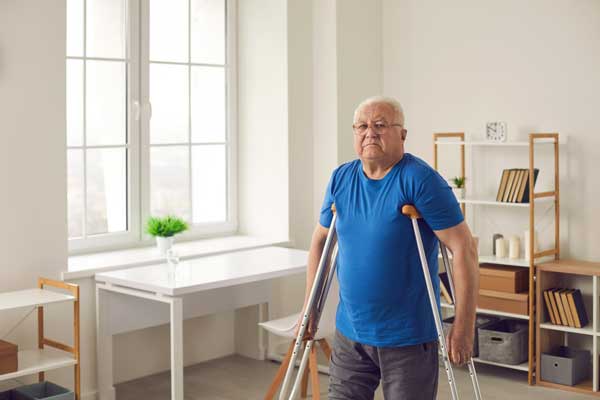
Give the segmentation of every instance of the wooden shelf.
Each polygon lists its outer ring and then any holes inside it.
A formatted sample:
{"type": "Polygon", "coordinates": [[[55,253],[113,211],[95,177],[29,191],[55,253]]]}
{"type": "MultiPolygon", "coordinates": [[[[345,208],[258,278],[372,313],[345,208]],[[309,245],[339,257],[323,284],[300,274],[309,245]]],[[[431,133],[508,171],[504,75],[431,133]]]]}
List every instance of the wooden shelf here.
{"type": "MultiPolygon", "coordinates": [[[[475,146],[498,147],[528,147],[530,142],[526,141],[515,141],[499,142],[477,141],[448,140],[436,140],[434,143],[438,145],[456,145],[475,146]]],[[[554,139],[547,138],[545,139],[540,139],[536,140],[536,144],[550,144],[554,143],[554,139]]]]}
{"type": "Polygon", "coordinates": [[[476,357],[477,358],[473,358],[473,361],[479,363],[497,366],[512,369],[523,371],[527,372],[529,369],[529,365],[527,360],[526,362],[519,364],[516,365],[500,363],[481,359],[476,357]]]}
{"type": "Polygon", "coordinates": [[[595,334],[593,328],[589,326],[584,328],[578,328],[560,325],[556,325],[551,323],[542,323],[539,328],[550,330],[566,332],[592,336],[596,335],[595,334]]]}
{"type": "Polygon", "coordinates": [[[45,349],[23,350],[18,352],[18,365],[19,369],[16,372],[0,375],[0,381],[10,380],[20,377],[60,368],[77,365],[77,361],[71,354],[50,348],[45,349]]]}
{"type": "Polygon", "coordinates": [[[594,392],[592,382],[591,380],[587,380],[578,384],[574,386],[563,385],[555,383],[543,381],[540,379],[538,379],[537,383],[539,386],[558,389],[570,391],[579,393],[595,395],[600,397],[600,392],[594,392]]]}
{"type": "MultiPolygon", "coordinates": [[[[494,310],[477,308],[476,311],[478,313],[501,316],[518,319],[529,320],[529,316],[527,315],[520,314],[510,313],[494,310]]],[[[454,309],[454,305],[451,305],[443,301],[441,301],[441,307],[443,308],[454,309]]]]}
{"type": "Polygon", "coordinates": [[[559,260],[553,260],[536,264],[536,269],[544,271],[588,276],[600,276],[600,262],[594,262],[577,260],[567,259],[563,259],[559,260]]]}
{"type": "MultiPolygon", "coordinates": [[[[492,199],[480,199],[469,198],[465,199],[460,199],[457,201],[461,204],[483,205],[492,206],[509,207],[520,208],[524,208],[529,209],[531,203],[520,203],[502,202],[496,201],[492,199]]],[[[536,203],[547,202],[553,202],[555,198],[551,197],[542,197],[537,199],[536,198],[536,203]]]]}
{"type": "Polygon", "coordinates": [[[75,296],[64,294],[45,289],[27,289],[24,290],[0,293],[0,311],[26,307],[31,307],[56,303],[75,301],[75,296]]]}

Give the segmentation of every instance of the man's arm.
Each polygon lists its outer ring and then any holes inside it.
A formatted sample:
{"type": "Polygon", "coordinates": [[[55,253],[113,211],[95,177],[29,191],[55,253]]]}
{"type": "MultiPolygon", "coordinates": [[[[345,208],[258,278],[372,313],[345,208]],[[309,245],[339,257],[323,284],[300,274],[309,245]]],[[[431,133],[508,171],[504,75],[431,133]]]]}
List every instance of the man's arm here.
{"type": "Polygon", "coordinates": [[[452,254],[453,278],[455,297],[455,318],[452,329],[447,337],[448,353],[452,362],[460,365],[466,363],[472,355],[476,309],[479,287],[479,272],[477,250],[475,242],[467,225],[464,221],[451,228],[435,231],[436,235],[452,254]]]}
{"type": "MultiPolygon", "coordinates": [[[[312,236],[309,252],[306,280],[305,298],[300,317],[300,321],[308,302],[310,294],[318,267],[319,263],[324,247],[329,230],[318,223],[317,224],[312,236]]],[[[314,332],[314,327],[311,322],[309,325],[309,333],[311,336],[314,332]]]]}

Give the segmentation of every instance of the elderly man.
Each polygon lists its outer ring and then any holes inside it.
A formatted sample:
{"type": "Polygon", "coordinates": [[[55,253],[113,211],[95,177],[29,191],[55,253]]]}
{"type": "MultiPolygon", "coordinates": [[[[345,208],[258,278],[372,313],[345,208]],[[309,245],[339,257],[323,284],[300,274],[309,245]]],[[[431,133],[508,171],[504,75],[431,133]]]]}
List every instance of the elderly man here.
{"type": "Polygon", "coordinates": [[[335,203],[337,213],[339,302],[336,318],[336,333],[330,365],[329,399],[372,399],[381,379],[385,399],[436,399],[438,378],[438,350],[437,335],[411,223],[399,210],[403,204],[413,204],[422,215],[421,230],[425,249],[439,304],[437,245],[440,239],[453,253],[454,278],[457,301],[455,321],[447,339],[450,361],[458,365],[466,363],[471,356],[474,337],[474,326],[478,281],[477,257],[473,239],[451,190],[442,177],[425,162],[404,150],[407,133],[402,109],[396,99],[375,97],[364,101],[357,107],[354,117],[354,148],[359,159],[344,164],[335,169],[328,185],[318,224],[313,234],[309,257],[306,300],[310,291],[332,218],[331,204],[335,203]]]}

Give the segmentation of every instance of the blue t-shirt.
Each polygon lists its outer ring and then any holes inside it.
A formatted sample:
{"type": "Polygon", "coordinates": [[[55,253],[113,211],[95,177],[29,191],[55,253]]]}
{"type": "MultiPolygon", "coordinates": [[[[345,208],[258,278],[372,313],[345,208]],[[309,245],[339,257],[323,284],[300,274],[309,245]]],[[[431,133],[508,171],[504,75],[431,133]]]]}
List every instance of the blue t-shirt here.
{"type": "Polygon", "coordinates": [[[400,208],[406,204],[413,204],[424,218],[418,221],[439,308],[439,287],[437,251],[438,242],[433,230],[447,229],[463,222],[463,216],[456,199],[446,181],[424,161],[406,152],[402,159],[380,180],[369,179],[365,174],[360,159],[340,165],[333,173],[327,188],[325,198],[320,215],[320,225],[329,228],[332,218],[331,204],[335,203],[337,216],[338,258],[339,303],[336,318],[336,327],[345,336],[359,343],[376,346],[404,346],[438,340],[415,238],[410,219],[401,214],[400,208]]]}

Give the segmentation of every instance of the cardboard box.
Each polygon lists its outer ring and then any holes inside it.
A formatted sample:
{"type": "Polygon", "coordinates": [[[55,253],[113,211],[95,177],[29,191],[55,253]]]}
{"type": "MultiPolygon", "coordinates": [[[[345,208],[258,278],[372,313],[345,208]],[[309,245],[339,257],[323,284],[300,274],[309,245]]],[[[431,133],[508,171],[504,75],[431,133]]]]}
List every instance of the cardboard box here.
{"type": "Polygon", "coordinates": [[[517,314],[528,315],[528,303],[529,297],[527,293],[511,293],[479,289],[478,306],[481,309],[486,309],[517,314]]]}
{"type": "Polygon", "coordinates": [[[490,264],[480,264],[480,289],[513,293],[520,293],[528,291],[529,283],[529,272],[528,268],[490,264]]]}
{"type": "Polygon", "coordinates": [[[8,342],[0,340],[0,374],[3,374],[15,372],[18,370],[18,346],[8,342]]]}

